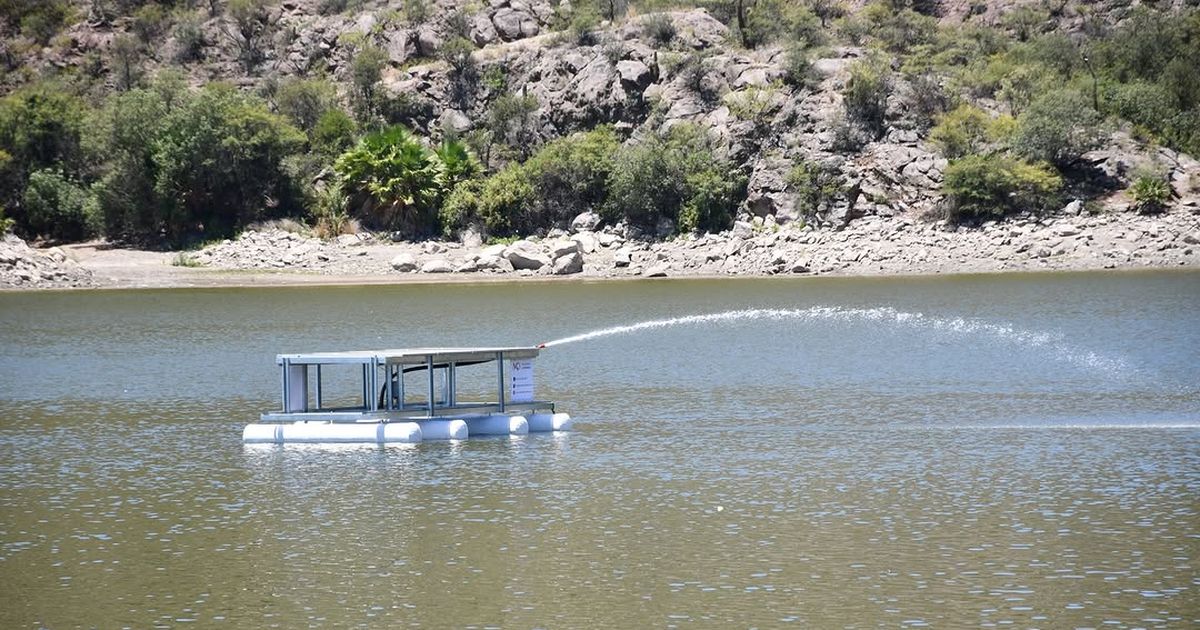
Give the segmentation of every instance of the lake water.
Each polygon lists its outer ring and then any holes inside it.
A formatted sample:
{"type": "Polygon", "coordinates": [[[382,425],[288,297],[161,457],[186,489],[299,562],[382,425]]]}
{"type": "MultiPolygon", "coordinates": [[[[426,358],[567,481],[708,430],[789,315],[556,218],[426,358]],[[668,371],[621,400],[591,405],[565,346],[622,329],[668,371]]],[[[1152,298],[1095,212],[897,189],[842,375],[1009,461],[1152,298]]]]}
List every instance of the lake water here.
{"type": "Polygon", "coordinates": [[[840,627],[845,626],[1196,627],[1200,610],[1200,274],[1159,272],[898,279],[759,279],[36,293],[0,294],[0,628],[224,626],[229,627],[840,627]],[[639,321],[757,308],[787,311],[650,328],[549,347],[537,363],[537,389],[576,419],[574,433],[388,447],[245,447],[241,427],[278,403],[277,352],[441,345],[530,344],[639,321]]]}

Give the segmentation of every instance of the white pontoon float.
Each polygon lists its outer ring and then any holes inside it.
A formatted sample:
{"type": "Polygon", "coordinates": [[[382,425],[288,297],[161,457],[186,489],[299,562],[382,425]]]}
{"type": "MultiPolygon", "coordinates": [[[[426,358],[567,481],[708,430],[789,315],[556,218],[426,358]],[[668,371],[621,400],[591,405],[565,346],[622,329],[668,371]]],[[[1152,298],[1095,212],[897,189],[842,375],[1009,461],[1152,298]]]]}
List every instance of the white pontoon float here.
{"type": "Polygon", "coordinates": [[[464,439],[469,436],[524,434],[530,432],[568,431],[572,421],[566,413],[556,413],[552,402],[533,399],[533,364],[540,347],[506,347],[502,348],[427,348],[293,354],[281,354],[275,359],[282,372],[282,411],[262,413],[260,422],[247,425],[242,435],[245,443],[408,443],[434,439],[464,439]],[[360,366],[361,376],[361,405],[332,407],[324,405],[323,366],[360,366]],[[457,393],[459,367],[496,363],[497,396],[495,401],[459,401],[457,393]],[[422,386],[406,393],[405,373],[421,372],[422,386]]]}

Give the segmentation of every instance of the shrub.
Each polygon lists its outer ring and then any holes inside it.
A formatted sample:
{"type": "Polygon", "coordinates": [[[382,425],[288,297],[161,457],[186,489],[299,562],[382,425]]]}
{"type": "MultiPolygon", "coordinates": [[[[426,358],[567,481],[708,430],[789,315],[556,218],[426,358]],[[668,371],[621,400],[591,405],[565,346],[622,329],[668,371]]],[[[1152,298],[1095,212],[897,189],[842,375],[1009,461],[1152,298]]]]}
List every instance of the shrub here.
{"type": "Polygon", "coordinates": [[[458,183],[477,176],[482,170],[480,163],[463,142],[446,140],[433,151],[442,165],[443,173],[443,186],[445,190],[452,190],[458,183]]]}
{"type": "Polygon", "coordinates": [[[351,118],[339,109],[329,109],[322,114],[310,133],[310,143],[313,149],[326,155],[338,155],[347,150],[354,144],[356,126],[351,118]]]}
{"type": "Polygon", "coordinates": [[[1076,160],[1084,153],[1098,146],[1102,138],[1102,117],[1091,105],[1091,100],[1074,90],[1058,90],[1044,95],[1032,103],[1027,111],[1017,118],[1017,128],[1012,141],[1013,147],[1022,156],[1035,161],[1046,161],[1059,165],[1066,165],[1076,160]]]}
{"type": "Polygon", "coordinates": [[[69,180],[59,170],[47,169],[33,172],[30,176],[23,198],[23,207],[26,213],[28,233],[58,240],[77,241],[94,235],[99,227],[97,219],[89,203],[86,190],[78,184],[69,180]]]}
{"type": "Polygon", "coordinates": [[[1137,206],[1138,211],[1143,214],[1158,214],[1167,208],[1173,196],[1173,192],[1169,183],[1166,178],[1156,173],[1141,173],[1130,188],[1130,193],[1137,206]]]}
{"type": "Polygon", "coordinates": [[[168,16],[162,5],[150,3],[141,6],[134,12],[132,28],[135,35],[144,43],[149,43],[164,33],[168,25],[168,16]]]}
{"type": "Polygon", "coordinates": [[[444,190],[444,168],[439,159],[405,128],[397,125],[366,136],[356,146],[338,158],[334,166],[347,192],[360,213],[369,223],[378,227],[400,231],[411,236],[432,234],[436,220],[437,203],[444,190]]]}
{"type": "Polygon", "coordinates": [[[382,71],[388,60],[387,53],[381,48],[371,45],[366,45],[358,49],[351,64],[352,93],[356,112],[361,122],[367,122],[374,114],[377,108],[376,97],[378,84],[382,77],[382,71]]]}
{"type": "Polygon", "coordinates": [[[278,112],[286,117],[296,126],[307,133],[311,133],[325,113],[335,107],[336,93],[333,85],[321,79],[302,79],[292,78],[283,82],[276,91],[275,100],[278,112]]]}
{"type": "Polygon", "coordinates": [[[646,17],[642,24],[643,37],[649,39],[654,42],[659,46],[667,46],[674,40],[677,34],[676,28],[670,16],[663,13],[658,13],[646,17]]]}
{"type": "Polygon", "coordinates": [[[938,118],[937,123],[930,131],[929,140],[948,158],[957,158],[981,151],[987,141],[990,118],[984,111],[972,105],[964,104],[938,118]]]}
{"type": "Polygon", "coordinates": [[[956,222],[1000,217],[1012,212],[1027,210],[1043,210],[1055,204],[1062,182],[1061,177],[1048,165],[1036,164],[1003,155],[970,155],[951,162],[945,172],[942,190],[947,196],[949,217],[956,222]]]}
{"type": "Polygon", "coordinates": [[[173,29],[173,35],[176,41],[175,61],[179,63],[184,63],[201,59],[203,55],[203,49],[206,43],[200,18],[192,11],[181,12],[173,29]]]}
{"type": "Polygon", "coordinates": [[[167,101],[156,91],[140,89],[112,96],[103,108],[89,119],[84,144],[88,157],[97,163],[103,164],[99,181],[93,185],[92,191],[104,223],[104,232],[112,239],[145,240],[157,237],[165,228],[165,215],[155,187],[158,177],[158,170],[155,163],[155,145],[161,134],[168,107],[167,101]]]}
{"type": "Polygon", "coordinates": [[[66,23],[71,13],[70,4],[65,0],[38,0],[19,7],[14,7],[15,11],[9,14],[13,16],[19,15],[19,21],[21,32],[42,45],[46,45],[55,34],[59,32],[66,23]]]}
{"type": "Polygon", "coordinates": [[[494,140],[517,149],[523,157],[529,155],[532,138],[531,120],[539,105],[534,96],[526,94],[506,94],[494,99],[488,111],[488,125],[494,140]]]}
{"type": "Polygon", "coordinates": [[[533,204],[535,193],[531,179],[522,164],[511,164],[487,179],[479,199],[478,211],[487,232],[490,236],[507,235],[534,229],[541,226],[523,225],[523,212],[533,204]]]}
{"type": "Polygon", "coordinates": [[[451,191],[439,210],[439,222],[443,236],[450,238],[455,236],[462,230],[479,221],[481,215],[480,202],[485,186],[485,179],[468,179],[457,184],[451,191]]]}
{"type": "Polygon", "coordinates": [[[784,72],[783,81],[788,85],[798,88],[810,87],[819,81],[819,76],[814,69],[807,49],[799,45],[791,45],[785,52],[783,67],[784,72]]]}
{"type": "Polygon", "coordinates": [[[68,178],[77,178],[83,169],[80,138],[86,111],[85,104],[63,87],[47,83],[37,83],[22,88],[0,99],[0,153],[5,156],[0,184],[0,207],[6,207],[16,222],[18,231],[27,231],[29,227],[23,213],[21,199],[29,175],[34,171],[50,168],[61,169],[68,178]]]}
{"type": "Polygon", "coordinates": [[[846,194],[846,188],[843,176],[839,168],[831,164],[804,160],[800,160],[787,175],[787,182],[796,192],[796,209],[802,216],[813,216],[827,209],[846,194]]]}
{"type": "Polygon", "coordinates": [[[850,78],[842,94],[847,120],[851,125],[864,132],[872,139],[877,139],[882,136],[886,128],[885,119],[888,98],[892,89],[890,70],[885,61],[879,58],[858,61],[850,67],[850,78]]]}
{"type": "Polygon", "coordinates": [[[692,125],[681,124],[673,127],[666,134],[654,135],[624,147],[617,153],[609,184],[608,198],[602,210],[605,217],[614,222],[623,220],[642,228],[656,229],[663,220],[673,222],[678,229],[719,230],[729,226],[738,203],[744,199],[745,180],[728,161],[715,157],[705,131],[692,125]],[[712,181],[720,177],[731,183],[730,189],[718,189],[712,181]]]}
{"type": "Polygon", "coordinates": [[[227,14],[233,21],[234,33],[226,33],[229,37],[239,48],[239,57],[245,69],[249,71],[263,58],[262,41],[266,39],[265,35],[268,27],[266,0],[228,0],[226,10],[227,14]]]}

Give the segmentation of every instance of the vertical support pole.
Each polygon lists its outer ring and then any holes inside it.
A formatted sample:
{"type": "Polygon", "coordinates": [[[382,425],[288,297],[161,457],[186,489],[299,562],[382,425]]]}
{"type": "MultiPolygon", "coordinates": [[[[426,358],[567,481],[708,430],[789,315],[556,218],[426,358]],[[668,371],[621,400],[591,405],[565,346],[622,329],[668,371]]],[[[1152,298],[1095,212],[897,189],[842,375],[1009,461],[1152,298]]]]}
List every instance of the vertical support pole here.
{"type": "Polygon", "coordinates": [[[378,398],[376,393],[379,389],[377,382],[379,373],[378,370],[378,361],[377,357],[372,357],[369,364],[369,387],[370,395],[368,405],[369,410],[374,411],[378,411],[378,398]]]}
{"type": "Polygon", "coordinates": [[[368,365],[364,363],[361,365],[362,375],[362,386],[361,384],[362,392],[363,406],[364,410],[369,408],[369,396],[367,380],[368,380],[368,365]]]}
{"type": "Polygon", "coordinates": [[[447,395],[448,405],[452,407],[457,405],[456,380],[456,363],[452,362],[448,364],[448,376],[447,395]]]}
{"type": "Polygon", "coordinates": [[[432,417],[434,413],[435,399],[434,400],[435,392],[434,371],[432,354],[426,357],[426,363],[428,375],[428,414],[432,417]]]}
{"type": "Polygon", "coordinates": [[[393,408],[394,390],[392,374],[393,372],[391,364],[385,364],[385,376],[386,382],[385,387],[386,391],[385,408],[387,410],[392,410],[393,408]]]}
{"type": "Polygon", "coordinates": [[[289,384],[290,360],[286,358],[282,360],[282,378],[281,382],[282,390],[282,404],[281,408],[282,412],[288,413],[289,384]]]}
{"type": "Polygon", "coordinates": [[[317,411],[320,411],[322,407],[322,366],[318,363],[316,366],[315,386],[316,384],[316,405],[317,411]]]}
{"type": "Polygon", "coordinates": [[[505,384],[503,358],[503,352],[496,352],[496,358],[497,362],[498,394],[499,412],[505,412],[505,384]]]}
{"type": "Polygon", "coordinates": [[[402,363],[396,367],[399,386],[399,408],[403,411],[405,408],[405,403],[406,397],[404,375],[404,367],[402,363]]]}

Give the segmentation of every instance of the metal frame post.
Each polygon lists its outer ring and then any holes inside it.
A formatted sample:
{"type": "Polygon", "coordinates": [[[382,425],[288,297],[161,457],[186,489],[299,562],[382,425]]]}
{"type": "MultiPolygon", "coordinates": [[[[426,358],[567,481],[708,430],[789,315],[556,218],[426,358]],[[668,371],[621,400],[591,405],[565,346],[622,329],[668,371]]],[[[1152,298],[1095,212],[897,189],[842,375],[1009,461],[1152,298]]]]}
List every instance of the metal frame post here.
{"type": "Polygon", "coordinates": [[[281,409],[283,413],[287,413],[290,411],[288,406],[289,392],[289,384],[290,360],[286,358],[282,360],[282,377],[281,381],[282,391],[282,402],[281,409]]]}
{"type": "Polygon", "coordinates": [[[316,410],[320,411],[322,407],[322,364],[316,364],[315,386],[316,410]]]}
{"type": "Polygon", "coordinates": [[[393,370],[391,364],[385,364],[385,376],[386,382],[385,387],[386,391],[385,406],[384,405],[385,410],[389,410],[393,409],[394,392],[393,379],[393,370]]]}
{"type": "Polygon", "coordinates": [[[428,374],[428,414],[432,417],[434,413],[435,401],[435,389],[433,359],[432,355],[426,356],[426,363],[428,374]]]}
{"type": "Polygon", "coordinates": [[[496,355],[497,359],[498,391],[498,403],[500,412],[505,412],[505,384],[503,358],[503,352],[497,352],[496,355]]]}

